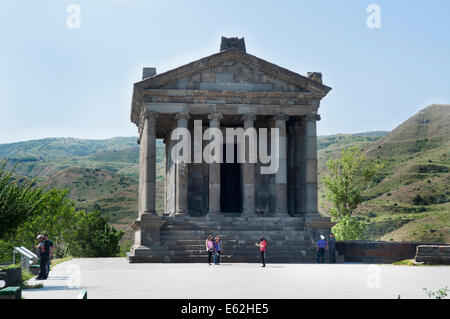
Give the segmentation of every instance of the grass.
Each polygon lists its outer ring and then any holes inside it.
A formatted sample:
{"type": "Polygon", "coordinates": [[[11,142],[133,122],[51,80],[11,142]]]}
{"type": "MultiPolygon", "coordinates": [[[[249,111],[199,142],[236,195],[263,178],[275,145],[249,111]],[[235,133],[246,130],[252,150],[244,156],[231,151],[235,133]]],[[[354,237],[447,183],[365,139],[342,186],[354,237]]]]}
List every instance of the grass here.
{"type": "Polygon", "coordinates": [[[398,261],[393,263],[393,265],[410,266],[419,266],[423,264],[417,263],[416,263],[414,259],[405,259],[407,260],[398,261]]]}
{"type": "Polygon", "coordinates": [[[134,243],[130,240],[126,240],[121,244],[120,248],[120,252],[119,256],[122,257],[126,257],[126,253],[129,252],[133,244],[134,243]]]}
{"type": "MultiPolygon", "coordinates": [[[[39,283],[40,284],[30,285],[27,282],[27,281],[35,277],[34,275],[27,271],[23,269],[22,268],[22,273],[21,284],[20,282],[21,289],[35,289],[42,288],[43,286],[43,284],[39,283]]],[[[10,265],[1,267],[0,270],[7,269],[19,268],[21,267],[20,264],[12,264],[10,265]]]]}
{"type": "Polygon", "coordinates": [[[39,283],[31,285],[27,283],[27,281],[35,277],[34,275],[27,271],[22,269],[22,279],[21,288],[24,289],[38,289],[43,287],[44,285],[41,283],[39,283]]]}
{"type": "Polygon", "coordinates": [[[20,264],[12,264],[10,265],[2,266],[1,265],[0,270],[7,269],[11,269],[20,267],[20,264]]]}
{"type": "MultiPolygon", "coordinates": [[[[22,270],[22,278],[21,283],[20,285],[22,289],[38,289],[43,287],[45,286],[41,283],[33,284],[31,285],[26,282],[36,276],[27,271],[23,269],[22,270]]],[[[69,257],[63,258],[52,259],[51,262],[51,266],[53,267],[60,263],[68,261],[74,258],[70,255],[69,257]]],[[[2,266],[0,269],[9,269],[16,268],[20,267],[20,264],[10,264],[12,265],[2,266]]]]}
{"type": "Polygon", "coordinates": [[[59,264],[73,259],[75,257],[69,256],[64,258],[60,258],[52,259],[51,262],[51,267],[53,267],[59,264]]]}

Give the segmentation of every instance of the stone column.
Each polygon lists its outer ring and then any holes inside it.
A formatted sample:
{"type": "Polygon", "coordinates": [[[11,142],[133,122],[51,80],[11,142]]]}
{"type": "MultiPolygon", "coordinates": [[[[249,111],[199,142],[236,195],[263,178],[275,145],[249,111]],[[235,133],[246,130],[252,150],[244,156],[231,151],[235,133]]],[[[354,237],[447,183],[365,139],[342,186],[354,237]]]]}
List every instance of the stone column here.
{"type": "MultiPolygon", "coordinates": [[[[249,216],[255,213],[255,163],[249,163],[250,156],[249,155],[249,142],[248,138],[245,138],[245,163],[242,164],[243,180],[242,182],[243,186],[243,209],[242,216],[249,216]]],[[[254,127],[254,122],[256,118],[256,114],[246,114],[241,118],[244,122],[244,130],[254,127]]]]}
{"type": "Polygon", "coordinates": [[[317,179],[318,181],[317,168],[317,140],[316,121],[320,120],[320,115],[314,113],[306,116],[305,121],[305,127],[306,131],[305,140],[305,155],[306,177],[306,213],[318,213],[318,186],[317,179]]]}
{"type": "Polygon", "coordinates": [[[286,135],[286,123],[288,116],[284,114],[279,114],[274,117],[275,128],[278,128],[279,134],[279,141],[278,145],[279,149],[279,166],[278,170],[275,175],[275,215],[287,215],[287,154],[286,150],[287,146],[286,135]]]}
{"type": "MultiPolygon", "coordinates": [[[[187,163],[181,162],[176,164],[176,197],[175,201],[176,207],[175,215],[184,215],[187,213],[188,203],[188,167],[187,163]]],[[[188,128],[188,121],[190,117],[187,112],[182,112],[177,114],[176,114],[175,118],[177,122],[177,128],[188,128]]]]}
{"type": "MultiPolygon", "coordinates": [[[[221,184],[220,175],[220,163],[210,163],[209,166],[209,214],[220,214],[220,188],[221,184]]],[[[208,119],[210,120],[210,128],[220,128],[220,121],[223,117],[221,113],[213,113],[208,115],[208,119]]]]}
{"type": "Polygon", "coordinates": [[[140,217],[142,220],[145,215],[156,213],[155,209],[156,177],[156,143],[155,126],[157,114],[153,112],[146,112],[144,118],[144,123],[141,140],[141,149],[143,162],[140,162],[140,169],[142,176],[142,182],[140,196],[140,217]]]}
{"type": "Polygon", "coordinates": [[[156,186],[155,182],[156,176],[156,142],[155,127],[157,115],[155,112],[144,112],[141,121],[142,128],[140,140],[140,161],[139,170],[140,174],[139,197],[139,215],[137,220],[133,222],[131,227],[135,232],[135,242],[127,256],[129,262],[151,262],[149,261],[163,262],[167,251],[165,247],[161,246],[160,235],[160,229],[164,222],[156,213],[155,206],[155,200],[156,186]]]}
{"type": "Polygon", "coordinates": [[[168,206],[168,198],[169,200],[168,193],[168,180],[167,176],[168,166],[168,156],[170,156],[170,155],[169,153],[168,155],[170,136],[168,140],[167,134],[165,138],[164,138],[163,142],[165,146],[165,159],[166,157],[165,166],[165,176],[164,181],[165,179],[164,192],[164,213],[167,214],[168,214],[169,211],[168,206]]]}
{"type": "Polygon", "coordinates": [[[289,215],[294,215],[295,209],[294,210],[295,200],[295,186],[294,167],[295,141],[295,133],[294,126],[290,125],[287,129],[287,136],[288,134],[287,141],[288,145],[287,146],[287,179],[288,201],[288,211],[289,215]]]}
{"type": "Polygon", "coordinates": [[[306,170],[305,157],[306,151],[305,147],[306,135],[306,124],[304,118],[300,118],[295,124],[294,129],[294,213],[298,215],[299,214],[306,214],[306,170]]]}

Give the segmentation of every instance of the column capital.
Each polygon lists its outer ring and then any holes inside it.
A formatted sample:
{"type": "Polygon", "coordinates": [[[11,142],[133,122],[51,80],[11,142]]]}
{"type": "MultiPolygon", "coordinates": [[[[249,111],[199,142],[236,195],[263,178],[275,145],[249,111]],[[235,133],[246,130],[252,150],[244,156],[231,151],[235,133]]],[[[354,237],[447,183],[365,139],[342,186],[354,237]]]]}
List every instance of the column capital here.
{"type": "Polygon", "coordinates": [[[321,116],[319,114],[315,113],[312,113],[305,116],[305,118],[306,121],[319,121],[321,120],[321,116]]]}
{"type": "Polygon", "coordinates": [[[224,116],[220,113],[212,113],[208,114],[208,119],[211,121],[220,121],[223,117],[224,116]]]}
{"type": "Polygon", "coordinates": [[[279,113],[281,114],[277,114],[273,116],[273,119],[276,121],[287,121],[289,118],[289,116],[285,114],[279,113]]]}
{"type": "Polygon", "coordinates": [[[256,115],[253,113],[246,113],[248,114],[243,114],[241,118],[244,121],[255,121],[256,119],[256,115]]]}
{"type": "Polygon", "coordinates": [[[189,120],[190,118],[190,116],[188,112],[180,112],[176,114],[175,117],[176,120],[181,119],[189,120]]]}
{"type": "Polygon", "coordinates": [[[158,115],[158,113],[154,111],[145,110],[143,113],[143,117],[147,119],[151,119],[153,120],[157,119],[158,115]]]}

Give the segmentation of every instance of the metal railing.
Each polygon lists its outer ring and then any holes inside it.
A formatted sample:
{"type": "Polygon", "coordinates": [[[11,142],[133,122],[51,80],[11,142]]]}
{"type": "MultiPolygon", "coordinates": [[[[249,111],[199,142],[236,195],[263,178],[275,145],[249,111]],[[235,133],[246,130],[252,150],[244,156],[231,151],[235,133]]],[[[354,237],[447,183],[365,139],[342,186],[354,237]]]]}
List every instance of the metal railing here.
{"type": "Polygon", "coordinates": [[[26,248],[22,246],[23,247],[14,247],[13,254],[13,264],[15,264],[16,256],[18,252],[21,256],[21,267],[29,272],[30,270],[30,265],[37,263],[39,259],[37,255],[31,251],[26,248]]]}

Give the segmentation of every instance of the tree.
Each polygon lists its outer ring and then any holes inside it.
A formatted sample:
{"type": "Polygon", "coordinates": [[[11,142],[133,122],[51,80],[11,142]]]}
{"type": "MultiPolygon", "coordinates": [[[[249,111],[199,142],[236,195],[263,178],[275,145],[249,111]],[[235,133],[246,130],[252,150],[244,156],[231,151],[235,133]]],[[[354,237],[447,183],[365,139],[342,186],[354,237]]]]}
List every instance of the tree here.
{"type": "Polygon", "coordinates": [[[5,162],[0,167],[0,261],[10,261],[13,246],[24,246],[32,250],[37,243],[36,238],[38,234],[48,233],[55,246],[55,257],[62,257],[70,254],[81,257],[116,257],[120,251],[119,243],[124,233],[109,226],[99,210],[92,213],[76,210],[74,202],[68,198],[68,190],[53,189],[46,192],[35,187],[34,182],[30,181],[18,182],[14,180],[12,173],[5,170],[5,162]]]}
{"type": "Polygon", "coordinates": [[[351,216],[354,211],[364,199],[363,194],[373,183],[375,175],[381,168],[382,164],[367,160],[364,154],[356,147],[342,150],[340,157],[334,160],[330,158],[327,163],[328,172],[322,179],[325,189],[325,197],[332,205],[329,211],[333,221],[338,223],[333,227],[337,240],[354,240],[363,239],[364,228],[364,224],[360,221],[351,216]]]}
{"type": "Polygon", "coordinates": [[[68,190],[63,190],[53,189],[42,194],[42,200],[38,213],[24,221],[16,230],[15,236],[10,241],[16,246],[33,247],[36,243],[36,238],[37,234],[42,234],[47,233],[55,245],[55,250],[54,255],[58,258],[65,256],[75,240],[76,236],[77,224],[79,222],[74,204],[68,197],[68,190]]]}
{"type": "Polygon", "coordinates": [[[6,161],[0,161],[0,239],[3,239],[7,236],[15,231],[15,229],[29,217],[35,214],[40,208],[43,199],[42,190],[35,188],[33,181],[25,180],[20,184],[14,179],[13,172],[15,170],[9,171],[5,170],[6,165],[6,161]]]}
{"type": "Polygon", "coordinates": [[[102,215],[100,211],[97,210],[92,213],[87,213],[83,211],[76,212],[78,221],[76,228],[74,241],[70,251],[73,256],[93,257],[110,257],[117,256],[120,252],[120,248],[119,243],[123,235],[123,231],[119,231],[108,225],[106,220],[102,215]]]}

